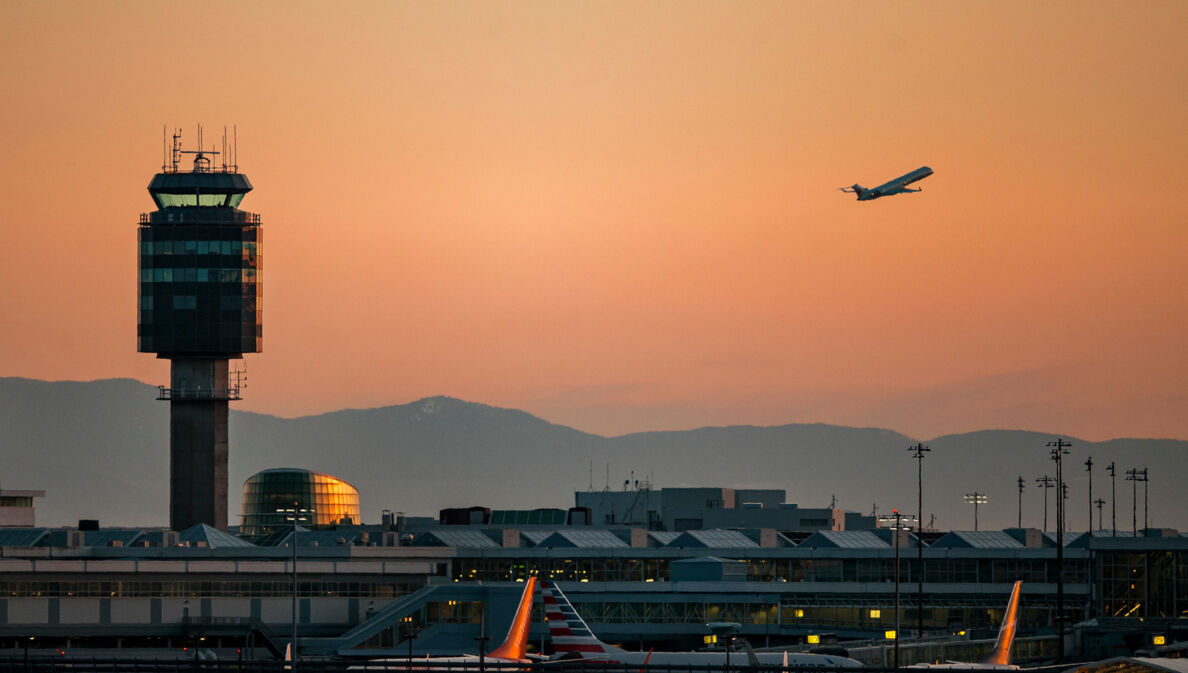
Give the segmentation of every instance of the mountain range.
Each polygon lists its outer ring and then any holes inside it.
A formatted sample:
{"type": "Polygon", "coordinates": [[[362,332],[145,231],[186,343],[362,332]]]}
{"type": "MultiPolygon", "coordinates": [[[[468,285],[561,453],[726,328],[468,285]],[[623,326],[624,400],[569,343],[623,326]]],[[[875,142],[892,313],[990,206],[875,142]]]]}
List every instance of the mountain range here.
{"type": "MultiPolygon", "coordinates": [[[[572,506],[574,490],[624,488],[625,481],[650,479],[655,487],[710,486],[786,489],[788,501],[807,507],[836,506],[864,513],[917,510],[917,465],[907,448],[919,440],[887,429],[808,424],[715,427],[603,437],[548,422],[527,413],[444,397],[430,397],[406,404],[288,418],[232,410],[230,417],[230,512],[240,512],[243,480],[258,471],[276,467],[299,467],[334,474],[360,489],[363,521],[377,523],[383,508],[434,517],[440,508],[480,505],[501,509],[572,506]]],[[[168,405],[155,401],[156,388],[127,378],[65,383],[0,377],[0,489],[45,489],[46,496],[37,500],[38,525],[71,525],[81,518],[99,519],[103,525],[164,526],[168,518],[168,405]]],[[[978,509],[980,529],[1014,526],[1019,515],[1017,477],[1023,476],[1023,525],[1041,527],[1045,493],[1034,480],[1055,470],[1045,443],[1057,437],[1049,433],[1017,430],[984,430],[923,440],[931,449],[923,463],[925,521],[945,529],[973,529],[974,512],[961,496],[974,492],[988,494],[989,502],[978,509]]],[[[1117,463],[1117,529],[1131,530],[1132,498],[1138,501],[1137,522],[1142,527],[1144,487],[1125,481],[1126,469],[1149,469],[1149,520],[1152,527],[1188,528],[1188,509],[1175,480],[1188,474],[1188,441],[1161,439],[1117,439],[1095,443],[1064,435],[1073,444],[1065,463],[1071,530],[1084,530],[1089,516],[1087,457],[1093,456],[1093,498],[1105,498],[1104,527],[1111,528],[1111,483],[1104,466],[1117,463]]],[[[1049,498],[1049,530],[1054,528],[1055,502],[1049,498]]]]}

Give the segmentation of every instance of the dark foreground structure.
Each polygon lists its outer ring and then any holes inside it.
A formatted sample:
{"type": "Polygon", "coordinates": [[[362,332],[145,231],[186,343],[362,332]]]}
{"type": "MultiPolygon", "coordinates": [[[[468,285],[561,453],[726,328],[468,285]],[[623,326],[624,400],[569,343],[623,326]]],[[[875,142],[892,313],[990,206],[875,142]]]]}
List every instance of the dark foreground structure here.
{"type": "Polygon", "coordinates": [[[158,209],[139,218],[139,297],[138,350],[171,360],[170,386],[161,386],[158,399],[170,401],[170,525],[174,531],[205,523],[223,531],[227,529],[228,402],[240,399],[240,380],[232,380],[228,362],[262,350],[261,297],[262,232],[258,215],[237,209],[244,195],[252,189],[247,177],[225,163],[217,170],[201,147],[201,134],[191,172],[180,171],[180,135],[174,134],[171,157],[147,187],[158,209]]]}

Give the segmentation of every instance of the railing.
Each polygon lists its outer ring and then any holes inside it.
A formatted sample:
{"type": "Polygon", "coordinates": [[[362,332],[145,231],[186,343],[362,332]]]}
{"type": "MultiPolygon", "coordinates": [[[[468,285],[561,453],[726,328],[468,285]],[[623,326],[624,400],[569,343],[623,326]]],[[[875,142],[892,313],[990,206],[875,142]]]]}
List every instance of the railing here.
{"type": "Polygon", "coordinates": [[[258,213],[220,208],[213,208],[191,207],[141,213],[139,221],[141,226],[165,223],[205,223],[220,222],[261,225],[261,217],[258,213]]]}
{"type": "Polygon", "coordinates": [[[237,401],[242,399],[239,386],[229,386],[225,388],[197,387],[168,388],[163,386],[158,386],[157,400],[176,400],[183,401],[220,400],[237,401]]]}

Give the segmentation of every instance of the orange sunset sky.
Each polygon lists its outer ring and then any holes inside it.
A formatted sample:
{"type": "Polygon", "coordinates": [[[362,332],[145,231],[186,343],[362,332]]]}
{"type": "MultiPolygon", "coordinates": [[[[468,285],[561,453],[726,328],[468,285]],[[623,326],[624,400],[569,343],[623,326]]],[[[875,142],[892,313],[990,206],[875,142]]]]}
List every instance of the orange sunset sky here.
{"type": "Polygon", "coordinates": [[[720,424],[814,422],[886,427],[920,438],[984,428],[1022,428],[1099,439],[1123,436],[1188,438],[1188,284],[1184,280],[1188,233],[1188,2],[379,2],[77,3],[4,1],[0,6],[0,134],[0,260],[0,375],[56,380],[124,377],[165,384],[169,365],[136,351],[136,223],[153,206],[144,187],[160,166],[162,125],[180,126],[189,149],[200,121],[209,146],[228,124],[238,124],[240,166],[257,188],[242,203],[264,221],[264,353],[247,357],[250,383],[239,409],[289,416],[407,402],[438,393],[513,408],[599,434],[720,424]],[[922,165],[935,168],[922,193],[860,203],[837,187],[876,184],[922,165]]]}

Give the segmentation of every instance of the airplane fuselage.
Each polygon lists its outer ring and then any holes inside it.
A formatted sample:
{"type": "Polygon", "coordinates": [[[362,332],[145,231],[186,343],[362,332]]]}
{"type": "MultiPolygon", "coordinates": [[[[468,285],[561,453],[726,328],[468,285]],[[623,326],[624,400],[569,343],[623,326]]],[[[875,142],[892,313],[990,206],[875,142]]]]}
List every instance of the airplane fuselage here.
{"type": "Polygon", "coordinates": [[[885,196],[903,193],[919,192],[919,189],[910,189],[906,186],[933,175],[933,171],[930,167],[925,166],[871,189],[866,189],[857,184],[852,186],[851,190],[857,194],[857,200],[862,201],[873,200],[885,196]]]}

